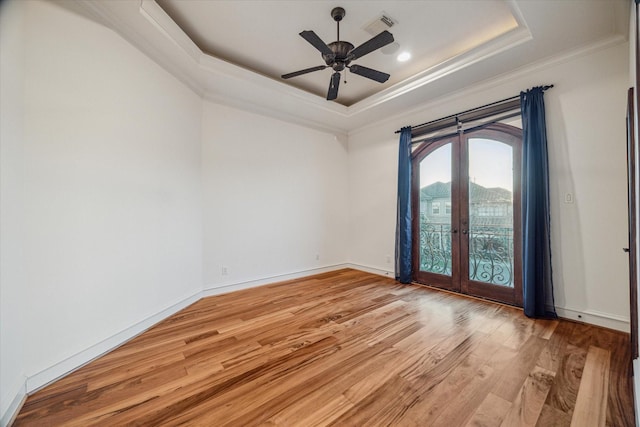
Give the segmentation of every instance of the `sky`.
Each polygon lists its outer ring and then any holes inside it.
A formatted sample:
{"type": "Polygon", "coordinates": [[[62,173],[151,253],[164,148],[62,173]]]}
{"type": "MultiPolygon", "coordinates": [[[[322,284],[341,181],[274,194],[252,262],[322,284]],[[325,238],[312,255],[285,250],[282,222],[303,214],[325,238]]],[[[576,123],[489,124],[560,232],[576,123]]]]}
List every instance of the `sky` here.
{"type": "MultiPolygon", "coordinates": [[[[512,148],[508,145],[497,141],[478,138],[469,138],[469,178],[477,184],[487,188],[500,187],[512,191],[513,187],[512,170],[513,166],[512,159],[512,148]]],[[[420,188],[424,187],[438,181],[446,183],[451,181],[451,143],[439,148],[429,155],[421,162],[420,171],[420,188]]]]}

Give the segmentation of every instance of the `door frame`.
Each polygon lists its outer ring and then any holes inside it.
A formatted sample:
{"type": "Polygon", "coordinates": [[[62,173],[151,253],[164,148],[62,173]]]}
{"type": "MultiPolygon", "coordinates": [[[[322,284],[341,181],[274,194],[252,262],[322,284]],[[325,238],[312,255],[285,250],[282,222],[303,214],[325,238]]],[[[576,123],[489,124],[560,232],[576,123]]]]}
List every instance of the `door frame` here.
{"type": "MultiPolygon", "coordinates": [[[[420,271],[420,254],[419,250],[420,244],[419,188],[420,182],[420,167],[412,167],[412,189],[416,188],[419,191],[412,191],[412,230],[412,264],[413,268],[412,275],[413,279],[420,283],[428,283],[444,289],[460,292],[460,269],[454,267],[460,264],[460,242],[457,228],[452,229],[451,242],[451,251],[452,275],[448,276],[435,273],[420,271]]],[[[459,180],[455,178],[459,172],[459,162],[460,152],[459,135],[455,134],[424,142],[413,152],[411,161],[418,164],[431,153],[451,142],[452,167],[451,174],[451,198],[458,197],[460,189],[459,180]]],[[[452,226],[459,223],[459,208],[452,205],[451,220],[452,226]]]]}
{"type": "Polygon", "coordinates": [[[425,141],[412,153],[411,160],[413,164],[412,171],[412,197],[413,215],[412,252],[413,278],[416,282],[431,285],[448,290],[493,300],[522,307],[522,287],[521,169],[522,165],[522,130],[516,127],[499,123],[494,123],[480,127],[450,135],[425,141]],[[468,138],[486,137],[510,145],[513,151],[513,167],[518,173],[513,174],[513,215],[514,255],[513,264],[514,286],[508,287],[470,280],[468,262],[460,262],[469,258],[469,241],[468,234],[463,234],[462,229],[469,221],[468,205],[469,201],[468,152],[468,138]],[[458,203],[452,203],[451,222],[451,239],[452,275],[448,276],[435,273],[420,271],[420,170],[419,165],[421,161],[434,151],[451,142],[451,200],[458,200],[458,203]]]}
{"type": "MultiPolygon", "coordinates": [[[[506,144],[512,147],[514,173],[513,174],[513,242],[514,246],[513,257],[513,287],[509,287],[471,280],[469,276],[469,264],[462,262],[461,267],[461,291],[466,294],[503,302],[516,305],[520,307],[523,305],[522,278],[522,242],[521,189],[522,161],[522,130],[513,126],[499,123],[495,123],[484,127],[468,131],[461,140],[464,155],[461,158],[461,187],[469,189],[469,183],[468,170],[469,166],[468,149],[468,140],[472,138],[486,138],[506,144]]],[[[461,211],[466,215],[461,218],[461,227],[468,227],[469,219],[469,191],[462,191],[460,204],[467,207],[461,211]]],[[[461,259],[469,259],[469,234],[461,234],[461,259]]]]}
{"type": "Polygon", "coordinates": [[[636,209],[636,185],[635,172],[636,168],[635,161],[635,130],[634,87],[628,89],[627,108],[627,169],[628,211],[628,248],[624,248],[629,257],[629,279],[630,311],[630,327],[631,353],[632,359],[638,358],[638,306],[637,273],[636,256],[637,258],[636,227],[636,220],[637,216],[636,209]]]}

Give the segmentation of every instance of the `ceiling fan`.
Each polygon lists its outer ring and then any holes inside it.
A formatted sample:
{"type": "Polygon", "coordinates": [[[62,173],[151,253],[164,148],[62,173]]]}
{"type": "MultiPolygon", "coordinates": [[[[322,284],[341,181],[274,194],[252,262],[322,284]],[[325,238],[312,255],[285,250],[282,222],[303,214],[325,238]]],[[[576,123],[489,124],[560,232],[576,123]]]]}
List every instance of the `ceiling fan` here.
{"type": "Polygon", "coordinates": [[[339,25],[346,13],[344,9],[339,6],[331,10],[331,15],[337,24],[337,40],[329,44],[325,44],[315,32],[308,30],[298,34],[322,53],[322,57],[326,64],[282,75],[283,80],[331,67],[334,71],[331,77],[326,100],[333,100],[337,98],[339,85],[341,76],[340,72],[347,68],[353,73],[382,83],[389,79],[390,75],[376,70],[355,64],[349,65],[352,61],[394,42],[393,35],[386,30],[357,47],[346,41],[340,41],[339,25]]]}

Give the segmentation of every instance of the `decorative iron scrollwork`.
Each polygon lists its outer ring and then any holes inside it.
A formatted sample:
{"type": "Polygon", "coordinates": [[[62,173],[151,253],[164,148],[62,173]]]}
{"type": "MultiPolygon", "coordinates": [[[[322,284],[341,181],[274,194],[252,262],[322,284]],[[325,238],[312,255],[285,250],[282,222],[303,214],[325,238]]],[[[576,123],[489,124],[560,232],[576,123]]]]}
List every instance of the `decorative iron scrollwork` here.
{"type": "Polygon", "coordinates": [[[513,228],[485,226],[472,226],[469,232],[469,279],[499,285],[513,287],[513,228]]]}
{"type": "MultiPolygon", "coordinates": [[[[513,260],[514,256],[513,237],[513,227],[480,226],[472,225],[468,230],[469,248],[469,279],[497,285],[513,287],[513,260]]],[[[422,217],[420,231],[420,270],[439,274],[452,275],[452,262],[451,235],[453,231],[450,224],[429,222],[422,217]]]]}
{"type": "Polygon", "coordinates": [[[424,271],[447,275],[452,275],[451,256],[451,228],[450,224],[445,224],[429,223],[423,220],[420,230],[420,270],[424,271]]]}

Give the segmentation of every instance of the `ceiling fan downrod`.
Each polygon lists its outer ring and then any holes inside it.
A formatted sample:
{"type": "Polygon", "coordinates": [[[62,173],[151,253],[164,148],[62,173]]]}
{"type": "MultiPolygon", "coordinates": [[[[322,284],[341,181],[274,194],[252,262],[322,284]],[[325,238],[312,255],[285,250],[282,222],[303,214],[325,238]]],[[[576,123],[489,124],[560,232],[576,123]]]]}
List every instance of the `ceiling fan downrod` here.
{"type": "Polygon", "coordinates": [[[337,7],[332,9],[331,14],[332,18],[336,21],[337,25],[337,40],[335,41],[340,41],[340,21],[345,17],[346,13],[345,9],[341,7],[337,7]]]}

